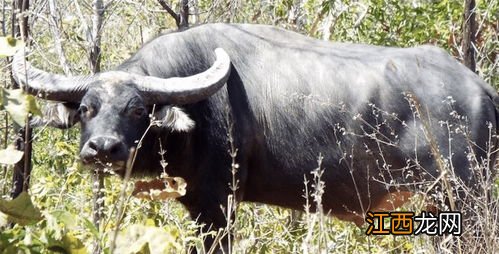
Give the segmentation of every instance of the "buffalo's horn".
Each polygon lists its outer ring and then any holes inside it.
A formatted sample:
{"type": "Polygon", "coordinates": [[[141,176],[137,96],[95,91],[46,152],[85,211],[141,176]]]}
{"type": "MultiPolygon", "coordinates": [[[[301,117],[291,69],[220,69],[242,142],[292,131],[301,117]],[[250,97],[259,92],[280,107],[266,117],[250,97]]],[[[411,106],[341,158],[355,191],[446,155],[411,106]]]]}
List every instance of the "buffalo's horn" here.
{"type": "Polygon", "coordinates": [[[219,90],[225,83],[229,77],[231,65],[230,59],[227,53],[221,48],[215,49],[216,59],[212,66],[206,71],[187,77],[178,77],[163,79],[150,76],[144,76],[136,77],[136,83],[138,88],[143,94],[150,104],[156,103],[161,104],[169,103],[181,105],[198,102],[209,97],[219,90]]]}
{"type": "Polygon", "coordinates": [[[24,50],[20,50],[13,56],[12,67],[13,76],[17,83],[27,92],[36,96],[49,100],[71,102],[80,102],[88,88],[88,84],[97,79],[98,77],[94,75],[90,76],[80,76],[68,77],[61,75],[49,73],[32,66],[30,63],[25,60],[24,50]]]}

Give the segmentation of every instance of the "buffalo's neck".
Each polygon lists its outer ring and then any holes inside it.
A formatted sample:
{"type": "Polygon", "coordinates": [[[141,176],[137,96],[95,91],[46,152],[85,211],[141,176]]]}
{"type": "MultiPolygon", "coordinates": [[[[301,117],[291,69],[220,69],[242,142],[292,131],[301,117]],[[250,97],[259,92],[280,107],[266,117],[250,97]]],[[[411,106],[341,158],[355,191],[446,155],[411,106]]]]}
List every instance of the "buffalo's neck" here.
{"type": "Polygon", "coordinates": [[[207,70],[215,60],[214,49],[217,46],[209,46],[196,42],[186,42],[184,36],[175,34],[174,36],[164,37],[157,41],[144,45],[142,49],[115,69],[141,75],[158,77],[162,78],[177,77],[186,77],[207,70]],[[172,47],[166,48],[164,44],[177,45],[172,47]],[[211,48],[208,51],[207,47],[211,48]]]}

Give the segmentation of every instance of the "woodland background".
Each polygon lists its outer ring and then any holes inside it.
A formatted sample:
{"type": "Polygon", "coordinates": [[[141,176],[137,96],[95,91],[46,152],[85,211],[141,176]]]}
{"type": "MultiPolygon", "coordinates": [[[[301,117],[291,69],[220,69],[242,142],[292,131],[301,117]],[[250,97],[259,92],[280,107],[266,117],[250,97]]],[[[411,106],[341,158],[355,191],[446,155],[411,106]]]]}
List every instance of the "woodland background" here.
{"type": "MultiPolygon", "coordinates": [[[[117,177],[96,177],[88,170],[83,169],[78,161],[79,127],[63,131],[49,128],[23,129],[27,113],[37,114],[41,103],[8,88],[14,88],[10,75],[9,55],[23,44],[13,38],[24,38],[31,51],[30,60],[35,66],[48,71],[70,74],[84,74],[112,68],[128,57],[144,43],[161,33],[196,24],[216,22],[272,24],[325,40],[405,47],[427,44],[440,46],[462,62],[467,56],[464,20],[470,20],[464,5],[476,1],[438,0],[279,0],[275,1],[253,0],[182,0],[178,1],[128,0],[89,1],[79,0],[43,1],[1,0],[1,12],[0,81],[2,87],[0,121],[0,144],[4,149],[0,153],[0,206],[0,253],[110,253],[113,247],[116,253],[180,253],[196,249],[203,253],[202,237],[194,234],[198,226],[190,220],[186,211],[176,201],[160,202],[149,202],[130,197],[130,183],[124,183],[117,177]],[[29,186],[17,185],[16,195],[23,189],[28,192],[20,195],[16,202],[11,201],[14,174],[24,175],[24,168],[32,168],[29,186]],[[25,133],[33,145],[32,152],[22,138],[25,133]],[[24,155],[31,153],[32,160],[18,162],[24,155]],[[16,144],[24,152],[17,152],[8,145],[16,144]],[[127,187],[124,195],[119,195],[123,184],[127,187]],[[22,25],[17,29],[14,20],[22,25]]],[[[239,206],[236,217],[226,230],[235,233],[231,243],[234,253],[430,253],[452,251],[447,243],[457,239],[440,239],[440,247],[435,247],[434,239],[426,236],[365,236],[365,230],[322,214],[298,213],[285,209],[263,205],[243,203],[239,206]]],[[[499,87],[498,58],[499,4],[497,0],[477,0],[472,12],[475,24],[472,30],[472,49],[476,72],[493,87],[499,87]]],[[[490,226],[488,233],[459,246],[460,253],[499,253],[499,211],[497,202],[499,185],[496,179],[493,201],[484,207],[476,207],[482,215],[477,219],[490,226]]],[[[422,209],[413,203],[408,205],[405,210],[422,209]]]]}

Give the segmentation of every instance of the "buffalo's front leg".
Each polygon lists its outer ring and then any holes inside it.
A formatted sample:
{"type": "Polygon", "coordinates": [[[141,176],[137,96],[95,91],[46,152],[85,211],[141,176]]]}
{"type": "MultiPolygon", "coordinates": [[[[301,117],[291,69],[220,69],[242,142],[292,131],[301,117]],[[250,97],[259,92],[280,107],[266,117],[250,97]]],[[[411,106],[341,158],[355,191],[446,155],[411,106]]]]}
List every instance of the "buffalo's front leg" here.
{"type": "MultiPolygon", "coordinates": [[[[204,193],[206,195],[199,195],[195,203],[192,200],[184,199],[179,200],[185,205],[189,212],[192,219],[197,221],[197,223],[201,226],[199,234],[204,236],[204,252],[208,253],[212,249],[217,250],[211,253],[222,253],[221,251],[228,254],[228,234],[231,233],[226,231],[227,225],[227,220],[226,216],[227,212],[227,195],[220,197],[209,196],[204,193]],[[213,232],[209,234],[204,234],[210,232],[213,232]]],[[[228,212],[233,216],[233,210],[228,212]]]]}

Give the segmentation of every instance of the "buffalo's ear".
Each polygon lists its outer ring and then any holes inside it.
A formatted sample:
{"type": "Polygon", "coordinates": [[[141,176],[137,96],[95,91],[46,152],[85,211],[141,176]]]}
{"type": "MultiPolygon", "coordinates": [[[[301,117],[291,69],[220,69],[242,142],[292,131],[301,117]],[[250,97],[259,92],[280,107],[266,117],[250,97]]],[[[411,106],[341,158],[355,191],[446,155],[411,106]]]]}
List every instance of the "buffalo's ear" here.
{"type": "Polygon", "coordinates": [[[194,128],[195,122],[190,118],[188,114],[184,112],[181,108],[173,106],[168,105],[162,107],[154,113],[154,117],[156,121],[158,127],[168,129],[172,131],[183,132],[188,132],[194,128]]]}
{"type": "Polygon", "coordinates": [[[78,110],[78,105],[73,103],[49,103],[43,107],[43,117],[34,117],[30,122],[31,127],[49,126],[62,129],[66,129],[71,127],[80,121],[78,110]]]}

